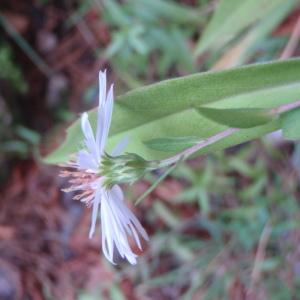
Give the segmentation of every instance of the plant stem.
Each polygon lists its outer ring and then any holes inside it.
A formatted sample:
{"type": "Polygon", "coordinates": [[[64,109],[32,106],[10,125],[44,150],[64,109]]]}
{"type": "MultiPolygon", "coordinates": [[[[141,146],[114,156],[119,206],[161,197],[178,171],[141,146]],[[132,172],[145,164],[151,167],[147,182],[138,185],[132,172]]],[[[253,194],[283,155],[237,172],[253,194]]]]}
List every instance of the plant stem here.
{"type": "Polygon", "coordinates": [[[247,291],[247,295],[246,299],[251,299],[253,295],[254,289],[257,285],[258,284],[262,274],[261,265],[265,259],[267,245],[271,236],[272,228],[269,220],[264,227],[262,233],[260,237],[258,246],[257,251],[255,257],[254,266],[251,275],[251,281],[249,290],[247,291]]]}
{"type": "Polygon", "coordinates": [[[284,104],[276,108],[270,110],[270,114],[273,115],[279,115],[283,113],[299,107],[300,107],[300,100],[296,100],[296,101],[290,103],[284,104]]]}
{"type": "MultiPolygon", "coordinates": [[[[186,149],[179,153],[166,159],[162,160],[156,162],[156,168],[162,168],[170,165],[176,163],[179,159],[184,160],[193,154],[205,147],[223,139],[239,131],[239,128],[229,128],[205,139],[201,140],[195,145],[191,147],[186,149]]],[[[269,113],[274,116],[277,116],[283,113],[294,109],[300,107],[300,99],[290,103],[284,104],[276,108],[270,109],[269,113]]]]}
{"type": "MultiPolygon", "coordinates": [[[[137,205],[146,197],[158,186],[160,182],[164,180],[177,166],[179,164],[174,164],[174,165],[170,167],[149,187],[135,202],[135,205],[137,205]]],[[[181,161],[177,161],[178,163],[181,161]]]]}
{"type": "Polygon", "coordinates": [[[159,163],[159,167],[165,167],[172,164],[176,162],[180,159],[184,160],[191,155],[196,152],[203,148],[231,135],[239,130],[241,130],[237,128],[229,128],[212,136],[206,139],[200,141],[195,145],[171,157],[160,161],[159,163]]]}

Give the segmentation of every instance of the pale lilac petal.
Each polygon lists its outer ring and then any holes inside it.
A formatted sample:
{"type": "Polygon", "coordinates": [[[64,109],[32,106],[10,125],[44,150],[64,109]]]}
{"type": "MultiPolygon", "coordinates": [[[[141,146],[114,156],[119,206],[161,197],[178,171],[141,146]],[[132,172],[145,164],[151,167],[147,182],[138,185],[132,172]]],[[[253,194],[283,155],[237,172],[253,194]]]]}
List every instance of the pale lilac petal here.
{"type": "Polygon", "coordinates": [[[130,248],[124,227],[122,227],[122,224],[116,214],[116,213],[111,206],[111,198],[108,192],[107,197],[102,198],[101,209],[101,217],[103,221],[102,230],[102,244],[103,252],[106,257],[110,262],[114,263],[113,258],[114,250],[118,251],[121,257],[127,259],[129,262],[134,264],[136,262],[135,255],[130,248]]]}
{"type": "Polygon", "coordinates": [[[105,113],[106,93],[106,71],[102,72],[101,70],[99,73],[99,101],[98,110],[97,123],[96,138],[96,142],[99,148],[99,152],[103,147],[101,144],[103,133],[105,122],[105,113]]]}
{"type": "Polygon", "coordinates": [[[141,251],[142,249],[142,248],[138,234],[136,231],[135,227],[132,225],[132,223],[129,224],[130,228],[130,229],[132,233],[136,243],[138,246],[141,251]]]}
{"type": "MultiPolygon", "coordinates": [[[[146,241],[150,240],[146,232],[138,220],[132,212],[127,207],[123,202],[122,204],[118,205],[117,205],[115,209],[120,211],[120,214],[124,214],[127,219],[127,222],[128,226],[129,226],[131,222],[146,241]]],[[[120,200],[120,204],[124,197],[122,189],[117,185],[114,185],[111,190],[112,196],[115,200],[116,199],[120,200]]]]}
{"type": "Polygon", "coordinates": [[[101,70],[99,73],[99,106],[103,106],[105,104],[106,96],[106,83],[107,81],[106,70],[102,72],[101,70]]]}
{"type": "Polygon", "coordinates": [[[123,249],[120,243],[121,237],[123,233],[121,228],[120,228],[117,220],[114,216],[109,205],[109,199],[107,194],[102,200],[101,207],[101,217],[103,221],[102,228],[102,246],[104,255],[108,258],[108,260],[114,263],[113,259],[115,246],[119,253],[123,253],[123,249]]]}
{"type": "Polygon", "coordinates": [[[100,144],[100,153],[102,154],[104,150],[107,140],[110,126],[111,122],[112,113],[113,109],[113,86],[112,84],[108,93],[104,108],[104,117],[102,133],[100,144]]]}
{"type": "Polygon", "coordinates": [[[82,131],[84,135],[86,140],[93,140],[94,142],[94,136],[93,131],[90,124],[88,117],[88,114],[85,112],[84,112],[81,117],[81,125],[82,131]]]}
{"type": "Polygon", "coordinates": [[[116,264],[113,260],[114,243],[114,239],[110,237],[114,236],[114,228],[115,226],[114,221],[110,216],[110,210],[108,204],[106,195],[103,195],[103,197],[101,203],[101,219],[102,241],[102,250],[106,258],[113,264],[116,264]]]}
{"type": "Polygon", "coordinates": [[[113,100],[114,96],[113,91],[113,83],[110,87],[107,97],[106,101],[105,112],[105,116],[106,122],[108,129],[109,129],[111,122],[113,107],[113,100]]]}
{"type": "Polygon", "coordinates": [[[138,219],[136,218],[134,214],[131,213],[131,221],[134,225],[143,238],[144,240],[149,241],[149,237],[147,233],[140,223],[138,219]]]}
{"type": "Polygon", "coordinates": [[[123,201],[123,192],[119,186],[115,185],[111,190],[107,190],[101,201],[102,238],[102,242],[103,252],[107,259],[113,263],[113,254],[114,250],[118,251],[121,257],[127,259],[131,264],[135,264],[137,255],[132,250],[129,243],[128,236],[132,236],[140,249],[142,249],[139,235],[148,238],[146,233],[137,219],[127,207],[123,201]]]}
{"type": "Polygon", "coordinates": [[[129,142],[129,136],[127,135],[125,135],[118,143],[112,151],[111,154],[113,156],[118,156],[122,154],[127,146],[129,142]]]}
{"type": "Polygon", "coordinates": [[[99,208],[101,196],[102,191],[102,187],[100,183],[99,183],[97,188],[95,194],[93,202],[92,213],[91,221],[91,225],[89,233],[89,238],[92,238],[93,234],[94,234],[97,220],[99,208]]]}
{"type": "Polygon", "coordinates": [[[88,169],[92,170],[96,172],[98,168],[98,165],[93,156],[93,155],[85,150],[82,150],[77,153],[77,164],[80,170],[81,169],[88,169]]]}
{"type": "Polygon", "coordinates": [[[119,185],[114,185],[110,190],[110,192],[114,198],[118,198],[119,200],[123,201],[124,197],[124,194],[122,190],[119,185]]]}
{"type": "Polygon", "coordinates": [[[85,139],[85,143],[88,150],[93,156],[96,161],[98,162],[99,158],[96,142],[94,136],[93,131],[88,118],[88,114],[87,113],[83,113],[81,119],[81,123],[82,131],[84,135],[85,139]]]}

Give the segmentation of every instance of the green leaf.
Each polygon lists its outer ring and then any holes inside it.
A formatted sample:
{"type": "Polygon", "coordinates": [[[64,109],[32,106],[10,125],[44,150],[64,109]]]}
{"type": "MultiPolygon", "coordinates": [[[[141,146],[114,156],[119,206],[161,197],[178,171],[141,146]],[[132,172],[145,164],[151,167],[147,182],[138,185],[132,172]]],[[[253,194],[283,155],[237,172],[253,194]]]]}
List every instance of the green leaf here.
{"type": "Polygon", "coordinates": [[[22,138],[26,141],[31,144],[36,145],[39,143],[40,139],[40,135],[36,132],[23,126],[17,126],[16,130],[15,130],[17,135],[22,138]]]}
{"type": "Polygon", "coordinates": [[[294,140],[299,140],[300,138],[300,109],[296,109],[289,112],[284,113],[281,117],[281,124],[283,132],[283,136],[287,139],[294,140]]]}
{"type": "Polygon", "coordinates": [[[219,5],[208,25],[202,35],[201,38],[196,47],[195,54],[199,55],[210,48],[217,46],[221,46],[240,33],[250,25],[266,16],[272,10],[279,5],[285,2],[287,0],[242,0],[221,0],[219,5]]]}
{"type": "Polygon", "coordinates": [[[109,290],[110,298],[116,300],[126,300],[126,298],[124,294],[123,293],[123,292],[119,286],[115,284],[112,284],[109,290]]]}
{"type": "MultiPolygon", "coordinates": [[[[291,60],[262,64],[257,64],[229,70],[214,72],[207,72],[161,82],[134,90],[118,97],[115,103],[109,139],[106,151],[110,152],[113,148],[124,135],[129,135],[130,141],[126,151],[138,154],[148,160],[167,158],[171,153],[153,150],[148,147],[142,142],[163,137],[175,137],[194,136],[200,139],[206,138],[226,129],[226,127],[202,116],[196,108],[208,104],[213,108],[226,109],[241,108],[273,108],[299,99],[300,89],[300,59],[291,60]]],[[[280,124],[277,119],[264,125],[248,129],[242,129],[233,135],[200,150],[197,154],[202,154],[226,148],[261,136],[278,129],[280,124]]],[[[57,163],[64,162],[70,159],[70,154],[74,153],[79,150],[83,138],[79,121],[76,121],[68,130],[65,142],[44,160],[49,163],[57,163]]],[[[95,130],[96,118],[96,108],[88,114],[95,130]]]]}
{"type": "Polygon", "coordinates": [[[276,27],[284,20],[289,13],[293,10],[297,3],[295,0],[286,0],[285,2],[278,6],[274,9],[264,18],[259,22],[252,27],[247,34],[243,35],[241,39],[237,41],[231,49],[226,49],[222,57],[217,61],[212,68],[215,70],[218,70],[232,67],[244,64],[247,61],[253,56],[254,49],[256,46],[260,46],[267,36],[271,34],[276,27]]]}
{"type": "Polygon", "coordinates": [[[196,144],[199,142],[199,138],[195,137],[167,137],[165,138],[159,138],[153,139],[146,141],[144,141],[144,144],[151,149],[160,151],[169,152],[178,152],[190,147],[196,144]]]}
{"type": "Polygon", "coordinates": [[[146,9],[154,12],[152,13],[159,16],[163,19],[161,20],[166,19],[179,24],[185,24],[193,23],[198,24],[204,21],[204,16],[196,9],[189,6],[181,5],[175,3],[171,1],[161,0],[150,0],[152,1],[144,0],[134,0],[134,2],[141,5],[140,7],[141,11],[146,9]]]}
{"type": "Polygon", "coordinates": [[[130,23],[130,19],[124,12],[118,3],[114,0],[104,0],[103,3],[105,14],[111,16],[118,25],[121,26],[125,27],[129,25],[130,23]]]}
{"type": "Polygon", "coordinates": [[[254,127],[265,124],[271,121],[272,117],[268,114],[268,110],[260,108],[253,108],[221,109],[217,109],[205,107],[201,107],[197,110],[206,117],[216,122],[230,127],[237,128],[249,128],[254,127]]]}

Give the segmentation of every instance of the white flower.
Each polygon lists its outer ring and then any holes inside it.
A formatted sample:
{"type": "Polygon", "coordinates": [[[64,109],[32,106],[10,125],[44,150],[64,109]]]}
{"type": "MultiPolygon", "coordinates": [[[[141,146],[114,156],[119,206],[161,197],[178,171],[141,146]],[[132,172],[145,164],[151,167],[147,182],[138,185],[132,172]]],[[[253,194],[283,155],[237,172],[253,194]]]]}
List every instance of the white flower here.
{"type": "MultiPolygon", "coordinates": [[[[136,259],[137,255],[131,249],[129,239],[135,242],[139,249],[142,249],[140,236],[148,241],[148,235],[138,220],[125,204],[122,190],[117,184],[111,188],[107,188],[103,185],[105,178],[100,175],[101,169],[101,162],[108,136],[111,121],[113,106],[113,85],[111,85],[107,94],[106,89],[106,72],[99,72],[99,101],[97,123],[96,136],[94,134],[88,118],[88,114],[84,113],[81,118],[81,125],[84,136],[85,149],[78,152],[76,161],[69,164],[76,171],[63,171],[61,176],[70,176],[71,187],[64,191],[81,191],[74,199],[80,200],[92,206],[92,215],[89,236],[91,238],[95,232],[96,223],[100,207],[100,213],[102,236],[102,249],[104,254],[109,261],[114,264],[114,251],[117,251],[121,257],[126,259],[132,264],[136,264],[136,259]]],[[[112,156],[120,155],[122,151],[127,143],[124,139],[113,151],[112,156]]]]}

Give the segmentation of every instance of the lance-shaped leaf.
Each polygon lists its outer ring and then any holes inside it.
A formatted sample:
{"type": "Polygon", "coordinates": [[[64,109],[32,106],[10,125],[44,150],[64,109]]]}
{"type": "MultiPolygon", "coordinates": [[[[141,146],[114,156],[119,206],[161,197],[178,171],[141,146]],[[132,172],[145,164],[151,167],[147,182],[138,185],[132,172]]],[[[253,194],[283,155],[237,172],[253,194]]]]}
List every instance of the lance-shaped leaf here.
{"type": "Polygon", "coordinates": [[[223,45],[231,39],[235,37],[249,26],[259,19],[262,19],[270,13],[274,9],[286,1],[287,0],[241,0],[221,0],[213,16],[196,46],[195,54],[200,55],[205,51],[212,47],[219,46],[219,47],[223,45]]]}
{"type": "Polygon", "coordinates": [[[214,65],[212,68],[214,70],[219,70],[241,65],[245,62],[250,60],[248,59],[253,56],[253,51],[255,47],[260,46],[267,36],[273,32],[273,31],[298,4],[296,0],[284,0],[281,4],[277,6],[264,18],[259,22],[252,27],[247,34],[243,35],[241,39],[229,49],[227,49],[214,65]]]}
{"type": "MultiPolygon", "coordinates": [[[[142,142],[163,137],[197,137],[201,139],[211,136],[227,128],[203,116],[196,109],[207,104],[213,108],[225,109],[240,108],[274,108],[286,103],[292,102],[300,98],[300,59],[291,60],[262,64],[257,64],[223,71],[202,73],[184,77],[168,80],[131,91],[117,98],[114,108],[107,150],[108,154],[124,135],[129,135],[130,142],[125,151],[137,154],[148,160],[161,159],[169,156],[173,153],[153,150],[148,147],[142,142]]],[[[242,129],[237,133],[199,151],[198,154],[219,150],[263,135],[279,128],[279,122],[275,120],[263,125],[246,129],[242,129]]],[[[79,121],[76,121],[68,130],[65,142],[45,159],[50,163],[57,163],[69,160],[71,154],[78,150],[83,139],[79,121]]],[[[89,112],[90,120],[95,129],[96,117],[96,110],[89,112]]]]}
{"type": "Polygon", "coordinates": [[[300,109],[296,109],[282,114],[281,119],[281,125],[283,133],[283,135],[286,139],[295,140],[300,140],[300,109]]]}
{"type": "Polygon", "coordinates": [[[272,120],[272,116],[269,114],[267,109],[259,108],[250,108],[218,109],[206,107],[201,107],[197,109],[202,115],[220,124],[235,128],[249,128],[258,126],[266,124],[272,120]]]}

